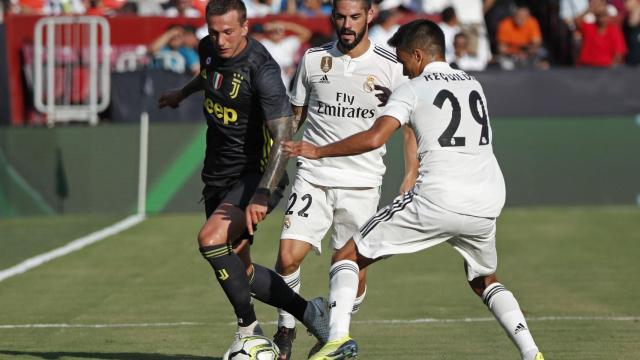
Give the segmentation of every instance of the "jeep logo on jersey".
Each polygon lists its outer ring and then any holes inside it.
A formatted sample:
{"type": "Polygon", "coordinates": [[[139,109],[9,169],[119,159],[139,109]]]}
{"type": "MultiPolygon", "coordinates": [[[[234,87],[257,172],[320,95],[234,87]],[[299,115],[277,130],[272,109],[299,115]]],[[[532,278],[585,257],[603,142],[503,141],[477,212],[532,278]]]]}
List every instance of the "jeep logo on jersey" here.
{"type": "Polygon", "coordinates": [[[320,67],[322,71],[326,73],[331,70],[332,66],[332,58],[329,56],[324,56],[323,58],[322,56],[320,67]]]}
{"type": "Polygon", "coordinates": [[[234,99],[237,97],[243,77],[241,74],[235,73],[233,74],[232,85],[232,89],[230,93],[229,94],[232,99],[234,99]]]}
{"type": "Polygon", "coordinates": [[[238,115],[234,109],[222,106],[221,104],[217,103],[210,99],[206,97],[204,104],[206,111],[210,114],[212,114],[219,119],[223,121],[224,125],[229,125],[229,123],[234,123],[237,121],[238,115]]]}
{"type": "Polygon", "coordinates": [[[216,90],[220,88],[222,84],[223,76],[223,75],[217,72],[214,72],[214,74],[212,78],[212,85],[216,90]]]}

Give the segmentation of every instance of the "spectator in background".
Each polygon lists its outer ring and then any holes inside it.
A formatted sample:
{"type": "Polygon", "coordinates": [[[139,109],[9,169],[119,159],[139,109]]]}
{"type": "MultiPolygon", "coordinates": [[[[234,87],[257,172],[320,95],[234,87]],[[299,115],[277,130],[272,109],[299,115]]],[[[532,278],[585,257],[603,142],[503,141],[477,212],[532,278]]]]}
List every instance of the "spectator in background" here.
{"type": "MultiPolygon", "coordinates": [[[[458,24],[458,19],[456,15],[454,7],[449,6],[444,9],[441,14],[441,21],[438,25],[442,30],[444,34],[445,46],[445,58],[447,62],[451,63],[454,59],[454,40],[455,36],[461,32],[461,30],[458,24]]],[[[465,45],[468,45],[467,37],[465,35],[465,45]]]]}
{"type": "Polygon", "coordinates": [[[589,14],[587,13],[577,19],[577,26],[582,36],[582,44],[578,60],[578,65],[584,66],[601,67],[611,67],[616,66],[622,63],[627,50],[623,34],[620,26],[612,21],[605,0],[592,0],[590,3],[589,13],[593,14],[596,22],[592,23],[583,20],[589,14]]]}
{"type": "Polygon", "coordinates": [[[265,47],[280,67],[283,82],[288,90],[292,78],[295,74],[298,56],[302,45],[308,42],[311,38],[312,32],[304,26],[292,22],[278,21],[264,23],[252,26],[252,32],[262,35],[257,38],[265,47]]]}
{"type": "Polygon", "coordinates": [[[44,4],[43,11],[44,15],[65,15],[70,14],[79,15],[85,13],[86,9],[82,0],[46,0],[44,4]]]}
{"type": "Polygon", "coordinates": [[[515,10],[511,16],[501,21],[498,27],[497,39],[500,65],[504,69],[510,70],[516,67],[528,67],[533,66],[546,68],[548,65],[544,59],[544,50],[542,47],[542,38],[540,28],[537,20],[531,15],[527,6],[519,5],[515,10]]]}
{"type": "Polygon", "coordinates": [[[469,42],[469,49],[473,55],[478,51],[479,42],[480,38],[487,39],[487,31],[484,18],[485,13],[494,5],[496,0],[422,0],[422,8],[425,13],[430,14],[441,13],[446,7],[450,6],[454,8],[461,31],[466,34],[469,42]]]}
{"type": "Polygon", "coordinates": [[[332,10],[331,3],[327,1],[321,0],[302,0],[301,4],[297,9],[297,13],[309,17],[320,16],[322,17],[330,15],[332,10]]]}
{"type": "Polygon", "coordinates": [[[640,64],[640,0],[626,0],[625,5],[627,13],[627,17],[625,20],[624,29],[628,47],[627,64],[632,65],[636,65],[640,64]]]}
{"type": "Polygon", "coordinates": [[[180,73],[188,73],[194,75],[199,74],[200,67],[198,54],[194,48],[188,47],[185,41],[185,30],[182,26],[176,25],[171,25],[166,32],[161,35],[149,45],[148,50],[149,54],[153,56],[152,66],[180,73]]]}
{"type": "Polygon", "coordinates": [[[192,6],[192,0],[171,0],[170,5],[164,12],[164,16],[169,17],[180,17],[199,18],[203,16],[200,11],[192,6]]]}
{"type": "Polygon", "coordinates": [[[264,17],[272,13],[272,10],[270,6],[259,0],[244,0],[245,5],[247,10],[247,17],[250,18],[264,17]]]}
{"type": "Polygon", "coordinates": [[[369,38],[377,45],[389,50],[390,52],[395,53],[395,51],[387,42],[395,33],[399,27],[398,21],[401,15],[397,9],[381,10],[376,19],[376,24],[372,26],[369,32],[369,38]]]}
{"type": "Polygon", "coordinates": [[[453,48],[454,54],[450,65],[454,68],[466,71],[481,71],[485,69],[491,57],[486,46],[479,47],[479,51],[475,54],[470,54],[468,47],[468,42],[466,34],[462,33],[459,33],[454,36],[453,48]]]}

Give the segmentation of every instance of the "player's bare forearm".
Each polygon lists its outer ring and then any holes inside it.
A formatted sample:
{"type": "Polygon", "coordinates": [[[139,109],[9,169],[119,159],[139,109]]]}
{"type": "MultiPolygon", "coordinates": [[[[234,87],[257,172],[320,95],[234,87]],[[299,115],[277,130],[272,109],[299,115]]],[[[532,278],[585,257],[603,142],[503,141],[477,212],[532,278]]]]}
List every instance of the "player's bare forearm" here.
{"type": "Polygon", "coordinates": [[[266,124],[273,141],[266,170],[263,175],[259,185],[259,189],[265,189],[269,191],[269,195],[275,189],[285,172],[288,159],[282,148],[282,143],[291,140],[293,132],[294,116],[288,116],[272,120],[267,121],[266,124]]]}
{"type": "Polygon", "coordinates": [[[384,145],[393,132],[399,127],[399,122],[394,118],[388,116],[384,116],[377,119],[373,126],[368,130],[354,134],[340,141],[326,145],[321,147],[317,147],[309,143],[303,141],[299,142],[288,142],[284,143],[284,151],[290,156],[300,156],[311,159],[315,159],[327,157],[349,156],[361,154],[378,148],[384,145]]]}
{"type": "Polygon", "coordinates": [[[180,91],[183,96],[183,98],[186,98],[196,92],[200,91],[204,89],[204,84],[202,83],[202,79],[199,74],[198,74],[184,86],[182,88],[180,91]]]}
{"type": "Polygon", "coordinates": [[[404,193],[413,187],[417,178],[419,166],[419,162],[417,154],[417,141],[413,129],[408,125],[403,128],[404,148],[404,165],[405,163],[404,172],[405,174],[400,189],[400,193],[404,193]]]}
{"type": "Polygon", "coordinates": [[[161,108],[168,106],[172,108],[177,108],[182,101],[193,93],[203,89],[204,87],[201,79],[199,75],[196,75],[193,79],[180,89],[174,89],[166,92],[161,95],[158,100],[158,107],[161,108]]]}
{"type": "Polygon", "coordinates": [[[307,111],[308,107],[306,106],[298,106],[292,105],[292,109],[294,116],[292,127],[292,134],[294,134],[298,132],[298,131],[302,126],[305,120],[307,115],[307,111]]]}

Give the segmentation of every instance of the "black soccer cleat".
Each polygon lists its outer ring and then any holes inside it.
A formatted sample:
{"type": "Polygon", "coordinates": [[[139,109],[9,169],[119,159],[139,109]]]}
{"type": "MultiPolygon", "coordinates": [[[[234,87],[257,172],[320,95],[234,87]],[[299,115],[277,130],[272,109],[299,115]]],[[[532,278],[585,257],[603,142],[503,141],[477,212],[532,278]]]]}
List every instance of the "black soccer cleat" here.
{"type": "Polygon", "coordinates": [[[278,329],[273,339],[274,343],[279,347],[280,353],[279,360],[290,360],[291,356],[293,341],[296,335],[296,329],[294,328],[291,329],[281,325],[278,329]]]}

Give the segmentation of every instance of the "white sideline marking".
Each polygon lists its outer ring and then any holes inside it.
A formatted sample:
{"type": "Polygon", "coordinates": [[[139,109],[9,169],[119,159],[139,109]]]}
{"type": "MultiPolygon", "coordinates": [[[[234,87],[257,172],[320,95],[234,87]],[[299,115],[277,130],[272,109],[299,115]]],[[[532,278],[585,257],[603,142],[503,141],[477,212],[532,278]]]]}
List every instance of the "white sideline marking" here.
{"type": "MultiPolygon", "coordinates": [[[[173,323],[136,323],[114,324],[30,324],[0,325],[0,329],[46,328],[133,328],[156,327],[191,326],[210,325],[212,324],[201,322],[175,322],[173,323]]],[[[383,320],[368,320],[352,321],[351,324],[410,324],[433,323],[459,323],[482,322],[491,322],[496,320],[492,317],[480,317],[478,318],[438,319],[432,318],[410,319],[403,320],[399,319],[383,320]]],[[[548,321],[629,321],[633,322],[640,321],[640,316],[547,316],[543,317],[526,317],[527,322],[548,321]]],[[[276,320],[262,323],[273,325],[277,324],[276,320]]],[[[234,326],[238,323],[234,322],[225,324],[234,326]]]]}
{"type": "Polygon", "coordinates": [[[22,262],[10,268],[0,271],[0,282],[11,277],[25,272],[52,260],[78,250],[103,239],[117,234],[134,226],[141,222],[145,219],[145,215],[137,214],[128,217],[114,224],[88,235],[72,241],[66,245],[50,251],[25,260],[22,262]]]}
{"type": "Polygon", "coordinates": [[[0,325],[0,329],[8,329],[31,328],[131,328],[154,327],[164,327],[185,326],[204,325],[203,323],[189,322],[178,322],[174,323],[149,323],[127,324],[33,324],[11,325],[0,325]]]}

